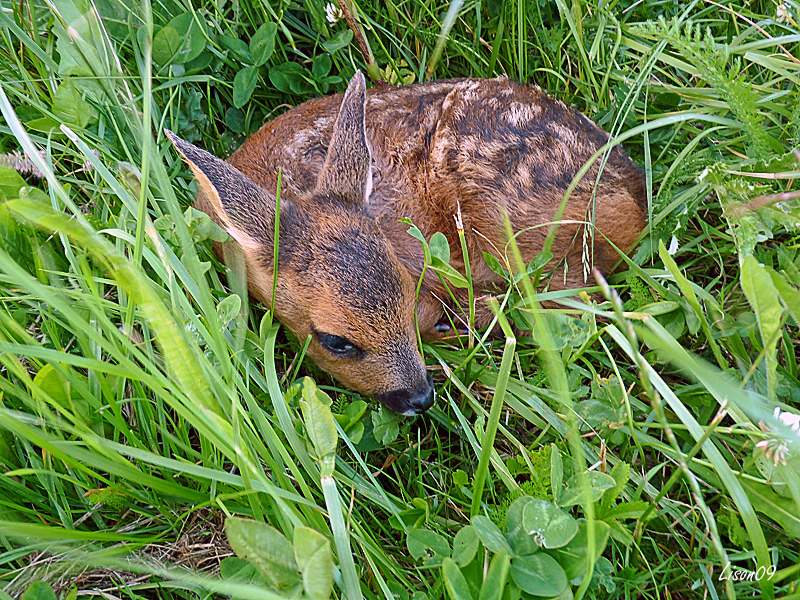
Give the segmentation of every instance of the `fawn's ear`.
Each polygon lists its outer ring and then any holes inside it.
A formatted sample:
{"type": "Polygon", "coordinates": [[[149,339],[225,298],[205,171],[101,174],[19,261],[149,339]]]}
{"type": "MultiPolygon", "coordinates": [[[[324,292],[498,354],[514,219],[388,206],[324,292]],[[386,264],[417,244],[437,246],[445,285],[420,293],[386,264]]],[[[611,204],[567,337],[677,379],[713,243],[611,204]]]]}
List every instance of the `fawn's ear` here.
{"type": "Polygon", "coordinates": [[[224,229],[246,249],[256,249],[265,245],[271,246],[274,235],[275,210],[276,202],[273,196],[228,163],[176,136],[172,131],[164,129],[165,133],[191,169],[198,183],[200,193],[198,198],[206,201],[218,217],[224,229]]]}
{"type": "Polygon", "coordinates": [[[357,207],[363,206],[371,190],[371,155],[366,141],[365,118],[366,85],[364,75],[359,71],[353,76],[344,95],[333,130],[325,162],[317,180],[315,194],[337,199],[357,207]]]}

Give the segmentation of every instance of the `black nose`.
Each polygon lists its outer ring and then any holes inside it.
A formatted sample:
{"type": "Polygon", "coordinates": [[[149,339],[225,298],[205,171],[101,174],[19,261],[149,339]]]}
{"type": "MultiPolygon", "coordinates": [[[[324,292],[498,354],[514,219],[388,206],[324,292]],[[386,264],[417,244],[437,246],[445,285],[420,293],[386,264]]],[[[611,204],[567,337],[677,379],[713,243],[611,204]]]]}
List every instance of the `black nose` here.
{"type": "Polygon", "coordinates": [[[426,374],[426,379],[414,389],[404,389],[396,390],[376,395],[377,399],[379,400],[389,408],[398,413],[409,416],[421,414],[429,409],[433,405],[435,396],[432,379],[430,374],[426,374]]]}

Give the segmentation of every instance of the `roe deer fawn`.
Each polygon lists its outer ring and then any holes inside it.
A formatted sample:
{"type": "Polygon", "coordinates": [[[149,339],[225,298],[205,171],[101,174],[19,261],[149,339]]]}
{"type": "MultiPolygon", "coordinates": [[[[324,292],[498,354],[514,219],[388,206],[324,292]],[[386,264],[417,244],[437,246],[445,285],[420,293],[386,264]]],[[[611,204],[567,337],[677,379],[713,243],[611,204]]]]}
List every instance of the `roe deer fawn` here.
{"type": "MultiPolygon", "coordinates": [[[[167,132],[198,180],[199,194],[195,205],[225,229],[244,251],[250,294],[269,307],[273,297],[273,253],[278,169],[282,169],[277,286],[274,292],[274,315],[301,340],[311,337],[308,354],[324,370],[355,391],[374,396],[396,412],[409,415],[425,412],[433,403],[433,385],[417,346],[414,313],[423,339],[442,337],[449,329],[447,293],[436,277],[425,277],[417,303],[414,294],[424,263],[421,246],[398,220],[408,216],[427,238],[437,231],[448,237],[452,265],[463,273],[464,263],[454,216],[460,208],[475,293],[491,294],[503,280],[486,265],[481,252],[499,255],[508,242],[504,220],[507,213],[523,258],[528,261],[541,252],[549,227],[575,174],[610,136],[583,115],[532,86],[519,85],[506,79],[442,81],[367,91],[363,75],[357,71],[344,94],[315,99],[291,109],[255,133],[225,162],[167,132]]],[[[551,266],[566,263],[566,275],[552,278],[551,290],[583,286],[582,235],[584,228],[593,226],[593,264],[607,273],[619,258],[613,246],[629,251],[645,226],[645,191],[642,173],[618,146],[611,151],[600,175],[597,160],[575,188],[567,203],[552,248],[551,266]]],[[[482,301],[477,308],[476,327],[488,326],[492,314],[482,301]]]]}

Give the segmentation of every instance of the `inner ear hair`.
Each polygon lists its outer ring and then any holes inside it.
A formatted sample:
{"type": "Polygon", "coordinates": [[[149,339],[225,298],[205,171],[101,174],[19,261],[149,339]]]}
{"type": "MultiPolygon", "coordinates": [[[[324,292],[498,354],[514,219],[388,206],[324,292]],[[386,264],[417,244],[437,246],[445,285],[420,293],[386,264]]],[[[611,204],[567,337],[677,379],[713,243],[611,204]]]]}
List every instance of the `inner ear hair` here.
{"type": "Polygon", "coordinates": [[[173,144],[191,169],[198,184],[200,193],[199,200],[210,204],[224,229],[246,249],[271,244],[274,237],[275,198],[269,193],[228,163],[182,139],[169,130],[165,130],[165,135],[173,144]]]}
{"type": "Polygon", "coordinates": [[[326,159],[316,183],[315,194],[323,196],[349,204],[359,208],[365,204],[370,185],[371,173],[371,156],[366,139],[365,120],[366,85],[364,75],[358,70],[351,80],[342,100],[329,145],[326,159]]]}

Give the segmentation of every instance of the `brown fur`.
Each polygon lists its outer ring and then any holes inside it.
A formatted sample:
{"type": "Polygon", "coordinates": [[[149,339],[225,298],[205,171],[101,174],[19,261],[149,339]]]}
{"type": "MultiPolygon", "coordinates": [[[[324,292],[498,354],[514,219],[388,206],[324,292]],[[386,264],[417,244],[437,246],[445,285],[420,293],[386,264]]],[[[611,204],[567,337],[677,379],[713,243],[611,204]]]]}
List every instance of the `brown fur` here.
{"type": "MultiPolygon", "coordinates": [[[[278,168],[282,170],[280,247],[276,315],[301,338],[320,330],[351,340],[363,352],[359,360],[334,359],[313,341],[308,352],[326,370],[353,389],[381,398],[392,390],[424,392],[424,365],[413,341],[414,286],[424,266],[421,246],[398,220],[408,216],[428,239],[439,230],[450,242],[452,265],[463,272],[463,258],[454,219],[460,205],[476,294],[491,293],[501,280],[483,261],[482,251],[497,255],[506,249],[503,214],[507,214],[526,263],[541,252],[550,224],[575,174],[608,139],[608,135],[583,115],[544,94],[538,87],[519,85],[506,79],[445,81],[366,91],[365,110],[363,76],[356,74],[346,94],[314,99],[287,112],[255,132],[228,160],[213,167],[221,183],[209,182],[208,168],[196,166],[210,157],[187,156],[189,144],[174,140],[194,171],[201,188],[196,205],[228,230],[245,250],[251,294],[269,306],[272,294],[272,245],[278,168]],[[217,189],[235,178],[234,192],[217,189]]],[[[627,252],[645,227],[645,194],[642,173],[618,146],[610,154],[598,182],[598,160],[570,195],[552,248],[553,266],[567,264],[566,274],[552,278],[551,290],[583,286],[582,248],[584,223],[594,221],[593,264],[607,273],[620,257],[606,239],[627,252]]],[[[437,327],[445,318],[440,300],[448,296],[436,277],[426,277],[417,309],[420,332],[427,339],[441,337],[437,327]]],[[[489,323],[490,311],[480,306],[478,327],[489,323]]]]}

